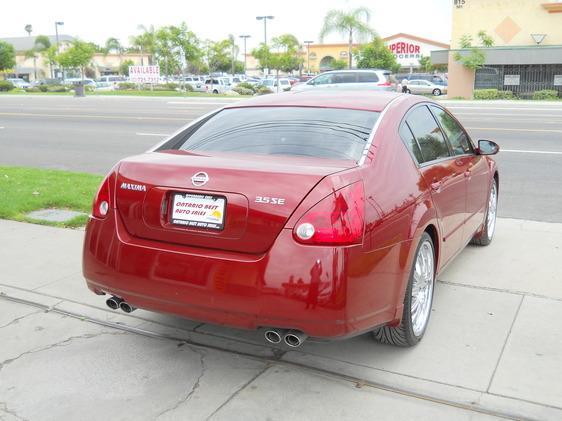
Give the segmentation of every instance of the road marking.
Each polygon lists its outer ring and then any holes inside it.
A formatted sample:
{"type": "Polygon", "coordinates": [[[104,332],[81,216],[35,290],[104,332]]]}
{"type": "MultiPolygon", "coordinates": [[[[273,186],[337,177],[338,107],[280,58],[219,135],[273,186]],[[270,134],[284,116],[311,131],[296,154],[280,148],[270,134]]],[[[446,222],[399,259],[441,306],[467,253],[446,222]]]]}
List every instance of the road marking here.
{"type": "Polygon", "coordinates": [[[516,131],[527,132],[543,132],[562,133],[562,130],[548,129],[533,129],[511,128],[505,128],[485,127],[466,127],[466,129],[473,130],[482,130],[503,131],[513,131],[518,132],[516,131]]]}
{"type": "Polygon", "coordinates": [[[518,153],[539,154],[545,154],[562,155],[562,151],[546,151],[526,150],[516,150],[504,149],[500,149],[500,152],[518,153]]]}
{"type": "Polygon", "coordinates": [[[137,132],[136,135],[141,136],[153,136],[164,137],[169,136],[169,134],[153,133],[147,133],[137,132]]]}
{"type": "Polygon", "coordinates": [[[224,102],[216,102],[206,101],[202,102],[188,101],[182,101],[184,102],[176,101],[168,101],[167,104],[174,105],[227,105],[235,101],[230,100],[232,101],[224,102]]]}
{"type": "Polygon", "coordinates": [[[504,113],[491,113],[485,112],[477,113],[455,112],[453,114],[457,115],[468,116],[500,116],[505,117],[518,118],[522,116],[537,118],[550,117],[558,118],[562,118],[562,114],[520,114],[510,113],[512,114],[504,113]]]}
{"type": "Polygon", "coordinates": [[[0,126],[0,129],[5,129],[5,127],[0,126]]]}
{"type": "Polygon", "coordinates": [[[75,115],[67,114],[59,115],[61,114],[56,114],[18,113],[0,112],[0,115],[9,116],[15,116],[48,117],[76,118],[102,119],[123,120],[155,120],[178,121],[187,122],[185,118],[158,117],[146,117],[124,116],[115,116],[93,115],[79,114],[75,115]]]}

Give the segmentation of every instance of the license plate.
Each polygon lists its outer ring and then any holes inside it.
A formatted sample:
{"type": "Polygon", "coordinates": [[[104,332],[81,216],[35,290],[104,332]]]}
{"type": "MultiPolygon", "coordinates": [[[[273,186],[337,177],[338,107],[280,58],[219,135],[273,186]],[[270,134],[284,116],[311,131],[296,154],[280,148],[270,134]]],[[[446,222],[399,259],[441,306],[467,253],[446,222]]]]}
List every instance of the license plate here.
{"type": "Polygon", "coordinates": [[[203,228],[218,230],[223,230],[224,224],[226,198],[219,196],[184,193],[174,193],[173,198],[171,221],[174,224],[182,225],[190,227],[203,228]]]}

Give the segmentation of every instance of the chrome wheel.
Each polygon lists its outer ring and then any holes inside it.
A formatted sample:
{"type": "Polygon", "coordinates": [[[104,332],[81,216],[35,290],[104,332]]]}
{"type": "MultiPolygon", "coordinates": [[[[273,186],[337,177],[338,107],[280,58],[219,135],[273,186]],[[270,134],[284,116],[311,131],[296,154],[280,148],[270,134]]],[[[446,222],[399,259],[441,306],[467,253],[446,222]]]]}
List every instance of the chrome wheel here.
{"type": "Polygon", "coordinates": [[[489,239],[491,240],[493,236],[495,228],[496,221],[497,207],[497,187],[496,182],[493,182],[491,189],[488,206],[487,225],[487,234],[489,239]]]}
{"type": "Polygon", "coordinates": [[[415,336],[422,336],[428,321],[431,309],[434,284],[434,254],[432,245],[430,241],[424,241],[420,247],[417,255],[414,270],[412,287],[411,292],[411,313],[412,329],[415,336]]]}

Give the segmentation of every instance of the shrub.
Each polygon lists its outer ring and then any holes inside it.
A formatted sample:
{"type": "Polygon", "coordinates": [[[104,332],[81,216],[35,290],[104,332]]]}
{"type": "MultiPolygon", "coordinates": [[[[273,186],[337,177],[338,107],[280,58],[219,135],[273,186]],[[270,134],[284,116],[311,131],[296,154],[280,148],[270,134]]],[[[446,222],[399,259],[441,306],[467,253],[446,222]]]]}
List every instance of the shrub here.
{"type": "Polygon", "coordinates": [[[85,92],[94,92],[96,88],[95,87],[90,85],[86,85],[85,88],[85,92]]]}
{"type": "Polygon", "coordinates": [[[3,80],[5,81],[0,81],[0,91],[9,91],[15,88],[15,86],[9,81],[7,81],[3,80]]]}
{"type": "Polygon", "coordinates": [[[62,85],[48,85],[47,88],[47,92],[66,92],[70,89],[62,85]]]}
{"type": "Polygon", "coordinates": [[[39,88],[40,87],[29,87],[31,88],[26,88],[25,91],[29,93],[33,93],[42,92],[39,88]]]}
{"type": "Polygon", "coordinates": [[[120,82],[116,87],[117,90],[133,90],[137,88],[137,84],[136,83],[128,82],[120,82]]]}
{"type": "Polygon", "coordinates": [[[483,100],[488,100],[509,99],[514,99],[513,91],[501,91],[497,89],[480,89],[474,91],[474,99],[483,100]]]}
{"type": "Polygon", "coordinates": [[[543,90],[537,91],[533,93],[533,100],[554,100],[558,99],[558,91],[556,90],[550,90],[547,89],[543,90]]]}
{"type": "Polygon", "coordinates": [[[242,88],[251,90],[254,94],[257,90],[255,86],[247,82],[242,82],[237,85],[238,88],[242,88]]]}
{"type": "Polygon", "coordinates": [[[191,84],[185,83],[183,86],[184,90],[187,92],[193,92],[194,90],[193,86],[191,84]]]}
{"type": "Polygon", "coordinates": [[[166,90],[170,90],[174,91],[178,88],[178,84],[176,83],[171,83],[170,82],[166,83],[157,85],[154,86],[154,90],[164,91],[166,90]]]}
{"type": "Polygon", "coordinates": [[[232,90],[240,95],[254,95],[254,90],[239,86],[234,87],[232,90]]]}
{"type": "Polygon", "coordinates": [[[257,89],[257,94],[259,95],[270,94],[274,92],[270,89],[264,86],[262,86],[257,89]]]}
{"type": "Polygon", "coordinates": [[[47,92],[48,90],[48,85],[42,85],[38,86],[38,87],[41,93],[42,92],[47,92]]]}

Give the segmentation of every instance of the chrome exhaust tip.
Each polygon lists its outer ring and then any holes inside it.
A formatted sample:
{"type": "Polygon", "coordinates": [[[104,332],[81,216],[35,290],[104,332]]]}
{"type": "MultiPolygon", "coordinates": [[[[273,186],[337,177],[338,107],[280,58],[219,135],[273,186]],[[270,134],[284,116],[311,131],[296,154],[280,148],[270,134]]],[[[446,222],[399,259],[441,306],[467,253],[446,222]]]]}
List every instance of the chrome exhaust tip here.
{"type": "Polygon", "coordinates": [[[290,330],[284,337],[284,341],[287,346],[294,348],[301,346],[307,338],[309,336],[304,333],[299,331],[294,330],[290,330]]]}
{"type": "Polygon", "coordinates": [[[126,302],[125,301],[121,301],[121,302],[119,305],[120,309],[126,313],[130,313],[137,309],[126,302]]]}
{"type": "Polygon", "coordinates": [[[267,330],[266,330],[264,335],[267,342],[274,344],[278,344],[281,343],[283,336],[285,332],[281,330],[277,329],[269,329],[267,330]]]}
{"type": "Polygon", "coordinates": [[[114,296],[112,296],[106,300],[106,304],[109,308],[113,310],[117,310],[120,306],[120,305],[123,301],[122,299],[114,296]]]}

